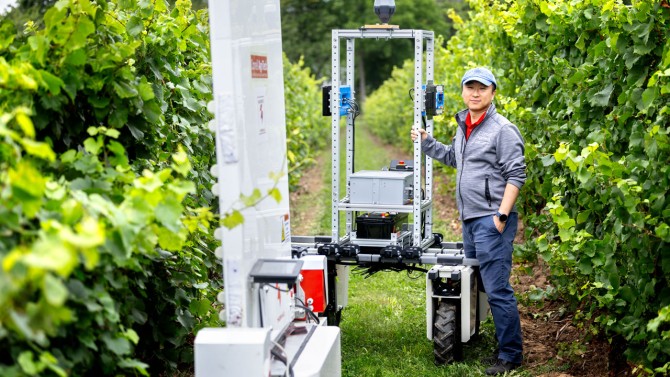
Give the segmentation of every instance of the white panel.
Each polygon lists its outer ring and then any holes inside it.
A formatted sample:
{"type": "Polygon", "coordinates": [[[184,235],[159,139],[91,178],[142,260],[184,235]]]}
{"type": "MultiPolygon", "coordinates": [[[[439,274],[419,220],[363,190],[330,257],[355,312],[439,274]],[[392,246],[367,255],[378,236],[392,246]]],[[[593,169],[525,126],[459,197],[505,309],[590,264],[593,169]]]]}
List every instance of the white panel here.
{"type": "Polygon", "coordinates": [[[265,284],[259,290],[259,296],[262,312],[262,326],[268,328],[272,328],[273,332],[273,339],[279,337],[282,333],[294,319],[294,313],[292,309],[294,300],[293,291],[289,290],[287,284],[265,284]]]}
{"type": "MultiPolygon", "coordinates": [[[[428,340],[432,341],[433,339],[434,308],[433,291],[433,280],[429,279],[427,272],[426,277],[426,287],[425,294],[426,306],[426,335],[428,340]]],[[[440,267],[440,265],[437,265],[430,269],[431,271],[436,269],[440,267]]]]}
{"type": "Polygon", "coordinates": [[[336,289],[337,305],[342,308],[346,307],[348,304],[348,293],[349,271],[349,266],[343,265],[336,265],[336,275],[337,273],[336,282],[336,289]]]}
{"type": "Polygon", "coordinates": [[[321,255],[307,255],[300,259],[303,261],[303,265],[302,270],[322,270],[327,271],[327,261],[325,256],[321,255]]]}
{"type": "Polygon", "coordinates": [[[477,303],[471,302],[471,279],[474,278],[473,271],[470,267],[462,267],[461,272],[461,304],[460,313],[459,313],[461,322],[460,326],[461,330],[461,342],[465,343],[469,341],[472,334],[472,330],[474,330],[474,323],[471,319],[471,309],[476,307],[477,303]]]}
{"type": "Polygon", "coordinates": [[[296,377],[341,377],[341,359],[340,330],[338,327],[330,326],[319,326],[315,330],[304,349],[300,355],[293,368],[296,377]]]}
{"type": "Polygon", "coordinates": [[[268,376],[270,371],[270,350],[271,346],[269,329],[208,328],[199,331],[195,339],[195,377],[268,376]]]}
{"type": "Polygon", "coordinates": [[[253,263],[259,258],[290,257],[290,224],[289,217],[283,72],[279,0],[209,0],[214,91],[214,101],[219,199],[222,214],[233,208],[241,208],[240,195],[251,195],[256,188],[264,195],[275,185],[271,175],[283,174],[278,186],[283,200],[279,203],[269,197],[251,208],[242,209],[244,224],[231,230],[224,229],[221,233],[224,279],[228,326],[259,327],[258,299],[252,299],[247,278],[253,263]]]}

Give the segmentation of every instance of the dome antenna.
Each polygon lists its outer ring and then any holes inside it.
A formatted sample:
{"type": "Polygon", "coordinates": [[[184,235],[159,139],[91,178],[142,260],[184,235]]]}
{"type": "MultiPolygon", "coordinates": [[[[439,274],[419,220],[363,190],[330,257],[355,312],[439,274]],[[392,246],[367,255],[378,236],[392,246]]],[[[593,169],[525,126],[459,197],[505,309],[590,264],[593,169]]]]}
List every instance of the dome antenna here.
{"type": "Polygon", "coordinates": [[[380,22],[387,25],[395,11],[395,0],[375,0],[374,5],[374,10],[375,14],[379,17],[380,22]]]}

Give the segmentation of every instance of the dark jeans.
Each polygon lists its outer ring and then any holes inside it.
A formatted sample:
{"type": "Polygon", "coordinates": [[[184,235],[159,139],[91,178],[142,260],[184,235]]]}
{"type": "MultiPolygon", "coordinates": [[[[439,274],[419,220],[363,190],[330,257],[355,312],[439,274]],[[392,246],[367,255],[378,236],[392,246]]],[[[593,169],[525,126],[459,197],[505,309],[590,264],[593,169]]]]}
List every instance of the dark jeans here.
{"type": "Polygon", "coordinates": [[[514,212],[510,213],[502,234],[495,227],[492,215],[467,220],[463,222],[463,236],[465,257],[478,259],[480,266],[480,272],[493,316],[499,348],[499,358],[508,362],[522,363],[522,338],[519,313],[514,292],[509,282],[512,264],[513,241],[517,230],[517,223],[518,215],[514,212]]]}

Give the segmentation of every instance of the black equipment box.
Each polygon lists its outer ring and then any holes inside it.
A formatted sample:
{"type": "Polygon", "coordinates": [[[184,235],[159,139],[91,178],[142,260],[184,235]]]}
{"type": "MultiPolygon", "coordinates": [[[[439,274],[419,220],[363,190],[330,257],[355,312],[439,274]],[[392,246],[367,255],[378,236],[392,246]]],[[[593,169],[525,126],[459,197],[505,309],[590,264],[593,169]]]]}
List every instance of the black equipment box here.
{"type": "Polygon", "coordinates": [[[392,233],[396,233],[402,229],[402,224],[407,222],[408,217],[408,213],[382,212],[372,212],[357,216],[356,221],[356,234],[357,238],[368,239],[390,239],[392,233]]]}

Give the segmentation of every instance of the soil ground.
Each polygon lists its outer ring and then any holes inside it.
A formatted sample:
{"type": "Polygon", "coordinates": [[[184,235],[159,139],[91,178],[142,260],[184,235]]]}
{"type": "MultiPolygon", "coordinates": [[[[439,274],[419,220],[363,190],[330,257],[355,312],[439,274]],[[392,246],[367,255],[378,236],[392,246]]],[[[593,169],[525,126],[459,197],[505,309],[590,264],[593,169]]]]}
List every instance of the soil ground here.
{"type": "MultiPolygon", "coordinates": [[[[304,172],[297,190],[292,191],[289,198],[291,211],[291,233],[294,235],[302,235],[309,234],[313,228],[315,223],[319,220],[320,212],[317,210],[303,210],[307,207],[299,203],[312,203],[320,197],[320,193],[329,182],[324,182],[323,176],[322,172],[326,163],[326,158],[323,154],[316,158],[315,164],[310,167],[304,172]]],[[[312,208],[316,209],[317,205],[312,208]]]]}
{"type": "MultiPolygon", "coordinates": [[[[584,376],[588,377],[611,376],[622,376],[626,373],[610,371],[608,365],[609,345],[605,340],[591,338],[584,328],[580,328],[573,322],[574,314],[567,312],[562,302],[545,300],[533,301],[528,298],[540,289],[545,290],[548,286],[548,267],[540,260],[534,264],[515,263],[512,274],[511,281],[518,299],[521,317],[524,345],[524,370],[535,376],[556,377],[584,376]]],[[[445,231],[454,234],[460,234],[461,230],[453,190],[448,183],[448,177],[435,173],[434,207],[436,212],[435,219],[443,219],[445,231]]],[[[328,183],[323,181],[324,168],[331,169],[325,157],[320,157],[315,164],[304,174],[297,191],[291,193],[291,208],[297,208],[295,203],[308,201],[312,204],[328,183]]],[[[320,212],[315,210],[292,213],[293,234],[308,234],[311,226],[317,221],[320,212]]],[[[407,157],[407,154],[397,149],[395,155],[407,157]]],[[[520,231],[524,224],[520,224],[520,231]]]]}

